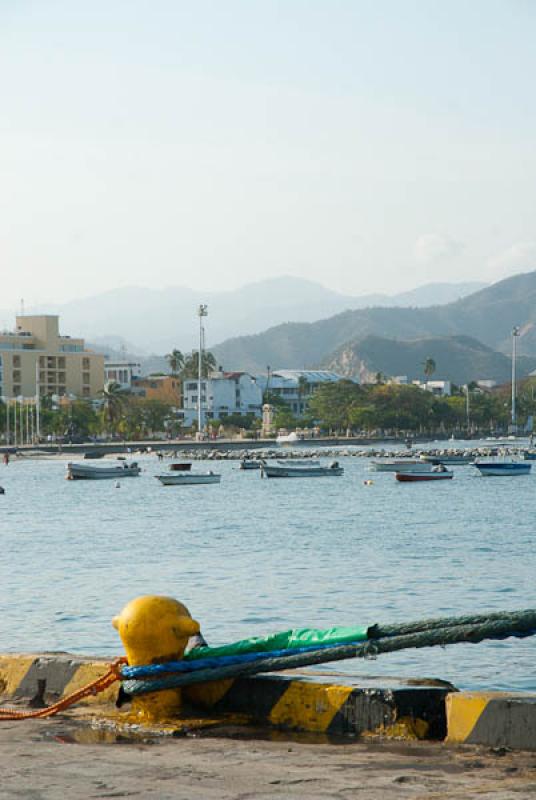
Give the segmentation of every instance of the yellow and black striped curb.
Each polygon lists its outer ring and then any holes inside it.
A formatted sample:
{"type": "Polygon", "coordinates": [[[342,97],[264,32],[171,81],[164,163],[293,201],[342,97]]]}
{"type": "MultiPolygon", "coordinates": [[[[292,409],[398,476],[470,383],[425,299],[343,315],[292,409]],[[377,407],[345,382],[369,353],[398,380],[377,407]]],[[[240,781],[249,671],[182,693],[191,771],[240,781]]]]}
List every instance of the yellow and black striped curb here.
{"type": "Polygon", "coordinates": [[[507,747],[513,749],[536,750],[536,695],[513,694],[496,692],[492,693],[481,693],[461,692],[447,695],[446,706],[448,735],[447,742],[453,743],[483,744],[493,747],[507,747]]]}
{"type": "MultiPolygon", "coordinates": [[[[283,675],[246,677],[192,686],[184,690],[185,699],[194,708],[207,710],[225,720],[227,715],[239,715],[250,720],[279,729],[334,734],[381,734],[409,739],[422,738],[443,739],[446,733],[445,710],[445,697],[454,687],[443,682],[425,681],[420,685],[406,685],[395,680],[392,686],[371,681],[356,685],[356,680],[338,676],[287,673],[283,675]]],[[[23,700],[34,705],[43,702],[50,703],[77,690],[106,672],[109,662],[102,659],[81,658],[65,654],[44,654],[40,655],[0,655],[0,695],[9,700],[23,700]]],[[[98,696],[88,698],[82,703],[104,705],[114,710],[120,687],[117,683],[98,696]]]]}

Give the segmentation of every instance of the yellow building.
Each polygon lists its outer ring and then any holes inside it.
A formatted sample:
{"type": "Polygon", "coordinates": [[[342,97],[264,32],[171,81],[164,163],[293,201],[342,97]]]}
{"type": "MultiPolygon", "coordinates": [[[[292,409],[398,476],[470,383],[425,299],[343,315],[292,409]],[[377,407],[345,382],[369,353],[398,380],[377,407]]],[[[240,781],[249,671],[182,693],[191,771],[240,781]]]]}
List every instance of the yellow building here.
{"type": "Polygon", "coordinates": [[[38,385],[40,396],[54,395],[63,396],[70,394],[80,398],[95,398],[104,385],[104,356],[85,349],[84,339],[59,335],[59,317],[51,315],[28,316],[16,316],[16,329],[12,332],[0,332],[0,395],[6,398],[23,397],[35,397],[38,385]]]}
{"type": "Polygon", "coordinates": [[[174,376],[165,375],[167,376],[151,376],[144,378],[134,378],[132,381],[132,389],[134,394],[149,400],[156,400],[180,408],[182,405],[182,381],[174,376]]]}

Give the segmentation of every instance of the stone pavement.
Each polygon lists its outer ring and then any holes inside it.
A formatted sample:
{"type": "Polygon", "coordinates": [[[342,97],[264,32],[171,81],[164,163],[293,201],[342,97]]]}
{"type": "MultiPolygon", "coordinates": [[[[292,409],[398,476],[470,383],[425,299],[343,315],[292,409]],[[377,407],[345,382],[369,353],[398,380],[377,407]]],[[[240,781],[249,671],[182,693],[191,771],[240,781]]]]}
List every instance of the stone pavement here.
{"type": "Polygon", "coordinates": [[[536,754],[471,746],[451,746],[440,743],[363,740],[332,744],[320,735],[303,734],[294,736],[258,730],[254,739],[236,731],[182,737],[118,734],[107,728],[95,729],[70,717],[0,723],[0,797],[4,800],[86,800],[90,798],[153,798],[157,800],[277,800],[301,798],[309,800],[440,800],[444,798],[510,800],[536,797],[536,754]]]}

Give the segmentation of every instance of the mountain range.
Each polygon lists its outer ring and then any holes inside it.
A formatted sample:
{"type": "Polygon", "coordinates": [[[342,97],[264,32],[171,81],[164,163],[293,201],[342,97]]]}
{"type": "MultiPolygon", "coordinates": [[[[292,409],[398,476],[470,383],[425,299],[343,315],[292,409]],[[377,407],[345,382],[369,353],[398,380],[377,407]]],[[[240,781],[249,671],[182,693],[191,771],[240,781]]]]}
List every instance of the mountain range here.
{"type": "MultiPolygon", "coordinates": [[[[236,290],[222,291],[203,291],[177,286],[159,290],[139,287],[120,288],[60,305],[50,305],[29,309],[27,313],[59,314],[62,332],[84,337],[102,348],[122,349],[139,354],[164,353],[175,347],[185,352],[197,347],[198,333],[196,310],[200,303],[208,303],[207,340],[210,345],[236,336],[259,333],[274,325],[287,322],[310,322],[329,317],[348,309],[358,309],[373,306],[419,306],[445,303],[467,295],[484,286],[475,282],[430,284],[393,296],[379,294],[355,296],[335,292],[313,281],[287,276],[248,284],[236,290]]],[[[12,312],[0,311],[0,322],[12,326],[14,316],[12,312]]]]}
{"type": "Polygon", "coordinates": [[[508,380],[512,328],[517,324],[521,328],[517,351],[529,359],[520,363],[520,370],[533,369],[533,355],[536,351],[536,271],[512,277],[482,289],[454,302],[422,308],[387,308],[377,307],[347,311],[313,323],[288,323],[275,326],[260,334],[229,339],[212,350],[219,361],[228,369],[241,368],[256,372],[265,370],[268,364],[275,369],[284,367],[305,368],[321,365],[340,365],[343,351],[347,356],[347,364],[353,362],[356,374],[362,361],[367,369],[371,361],[376,370],[391,374],[406,374],[410,377],[422,376],[422,352],[435,359],[437,366],[437,377],[458,381],[496,376],[498,380],[508,380]],[[434,355],[444,338],[451,340],[443,362],[434,355]],[[402,355],[400,342],[404,342],[406,370],[402,370],[393,354],[402,355]],[[503,355],[502,359],[492,358],[492,352],[503,355]],[[460,365],[464,350],[465,366],[460,365]],[[380,350],[378,339],[384,341],[380,350]],[[407,362],[412,352],[413,361],[407,362]]]}

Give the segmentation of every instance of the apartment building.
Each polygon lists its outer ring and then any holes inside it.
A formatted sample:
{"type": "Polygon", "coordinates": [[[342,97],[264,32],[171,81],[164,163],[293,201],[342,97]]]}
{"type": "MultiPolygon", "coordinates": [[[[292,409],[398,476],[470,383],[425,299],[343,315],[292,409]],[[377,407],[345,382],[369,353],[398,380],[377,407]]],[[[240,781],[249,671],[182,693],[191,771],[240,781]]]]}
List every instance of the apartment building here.
{"type": "MultiPolygon", "coordinates": [[[[203,379],[201,383],[201,401],[204,419],[223,419],[231,414],[244,416],[250,414],[260,418],[262,414],[262,390],[253,377],[246,372],[225,372],[221,370],[210,373],[209,379],[203,379]]],[[[183,407],[185,424],[190,425],[196,419],[198,406],[198,382],[194,379],[185,379],[183,383],[183,407]]]]}
{"type": "Polygon", "coordinates": [[[122,390],[127,391],[131,391],[133,386],[133,381],[140,378],[141,372],[141,364],[138,362],[126,361],[107,361],[104,362],[105,382],[111,382],[119,384],[122,390]]]}
{"type": "Polygon", "coordinates": [[[104,385],[104,356],[86,349],[84,339],[59,334],[59,317],[52,315],[16,316],[16,330],[0,332],[0,395],[8,399],[16,397],[35,397],[38,388],[40,396],[56,395],[60,397],[70,395],[80,398],[95,398],[104,385]]]}

